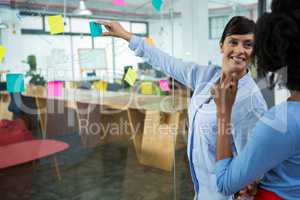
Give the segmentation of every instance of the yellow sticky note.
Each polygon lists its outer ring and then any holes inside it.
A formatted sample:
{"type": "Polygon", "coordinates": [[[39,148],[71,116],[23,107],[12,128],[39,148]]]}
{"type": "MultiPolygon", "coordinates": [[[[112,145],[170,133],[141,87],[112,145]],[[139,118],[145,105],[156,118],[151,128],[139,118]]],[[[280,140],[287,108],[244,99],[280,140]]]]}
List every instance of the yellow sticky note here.
{"type": "Polygon", "coordinates": [[[154,46],[155,44],[154,39],[150,37],[149,37],[145,39],[145,43],[149,45],[150,46],[154,46]]]}
{"type": "Polygon", "coordinates": [[[64,31],[64,26],[63,19],[61,15],[58,15],[54,16],[48,16],[48,23],[50,28],[50,32],[52,35],[55,34],[63,33],[64,31]]]}
{"type": "Polygon", "coordinates": [[[148,95],[153,94],[153,86],[151,82],[145,82],[141,83],[141,94],[143,94],[148,95]]]}
{"type": "Polygon", "coordinates": [[[6,48],[5,47],[0,45],[0,62],[1,64],[6,52],[6,48]]]}
{"type": "Polygon", "coordinates": [[[137,75],[136,71],[131,68],[129,68],[126,74],[124,79],[129,85],[133,86],[136,80],[137,76],[137,75]]]}
{"type": "Polygon", "coordinates": [[[106,91],[108,86],[108,83],[104,81],[97,81],[94,85],[96,90],[102,91],[106,91]]]}

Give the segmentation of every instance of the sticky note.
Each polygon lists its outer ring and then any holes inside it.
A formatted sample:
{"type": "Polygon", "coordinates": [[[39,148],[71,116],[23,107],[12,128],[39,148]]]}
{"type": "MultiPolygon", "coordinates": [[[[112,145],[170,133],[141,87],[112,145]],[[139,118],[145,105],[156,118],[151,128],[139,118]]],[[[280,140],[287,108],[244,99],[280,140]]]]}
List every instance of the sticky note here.
{"type": "Polygon", "coordinates": [[[95,22],[91,22],[89,23],[90,27],[90,32],[92,37],[94,37],[101,36],[103,31],[102,32],[102,28],[101,24],[95,22]]]}
{"type": "Polygon", "coordinates": [[[52,82],[48,82],[47,87],[48,96],[51,96],[58,97],[62,96],[63,90],[63,84],[65,84],[61,81],[50,81],[52,82]]]}
{"type": "Polygon", "coordinates": [[[149,37],[145,39],[145,43],[149,45],[150,46],[154,46],[155,44],[154,39],[150,37],[149,37]]]}
{"type": "Polygon", "coordinates": [[[24,78],[23,74],[8,74],[6,75],[7,87],[7,91],[11,93],[22,92],[26,91],[25,90],[24,82],[24,78]]]}
{"type": "Polygon", "coordinates": [[[48,16],[48,23],[50,28],[50,32],[52,35],[62,33],[64,32],[64,24],[63,19],[61,15],[57,15],[55,16],[48,16]]]}
{"type": "Polygon", "coordinates": [[[123,0],[113,0],[113,2],[112,3],[117,6],[125,6],[126,4],[127,3],[123,0]]]}
{"type": "Polygon", "coordinates": [[[129,68],[126,74],[124,79],[129,85],[133,86],[136,80],[137,76],[137,75],[136,71],[131,68],[129,68]]]}
{"type": "Polygon", "coordinates": [[[105,81],[97,81],[94,85],[95,89],[101,91],[106,91],[108,86],[108,83],[105,81]]]}
{"type": "Polygon", "coordinates": [[[148,95],[149,94],[153,94],[153,86],[151,82],[144,82],[142,83],[141,84],[141,94],[144,94],[148,95]]]}
{"type": "Polygon", "coordinates": [[[162,4],[163,4],[163,0],[152,0],[152,5],[154,9],[158,12],[162,11],[161,10],[162,4]]]}
{"type": "Polygon", "coordinates": [[[4,57],[6,52],[6,48],[5,47],[0,45],[0,63],[2,63],[4,57]]]}
{"type": "Polygon", "coordinates": [[[170,88],[167,80],[160,80],[159,83],[160,87],[162,91],[170,91],[170,88]]]}

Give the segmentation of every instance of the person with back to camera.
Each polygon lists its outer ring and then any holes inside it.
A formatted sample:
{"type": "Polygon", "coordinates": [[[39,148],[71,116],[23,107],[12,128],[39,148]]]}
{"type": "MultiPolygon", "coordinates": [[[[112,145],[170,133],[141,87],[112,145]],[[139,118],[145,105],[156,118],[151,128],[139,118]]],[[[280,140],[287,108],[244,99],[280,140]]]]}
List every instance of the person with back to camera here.
{"type": "Polygon", "coordinates": [[[122,38],[129,42],[129,48],[135,52],[137,56],[141,57],[155,68],[165,73],[193,90],[193,94],[189,108],[189,131],[187,149],[191,174],[196,194],[194,199],[213,200],[226,200],[233,198],[229,195],[224,195],[218,192],[216,182],[215,169],[216,133],[216,107],[210,92],[212,86],[220,80],[221,74],[229,74],[233,72],[237,73],[239,81],[239,88],[233,116],[233,122],[237,127],[233,139],[232,148],[234,148],[235,153],[239,153],[243,148],[248,138],[248,133],[252,128],[262,113],[267,109],[266,104],[257,86],[251,76],[248,67],[251,63],[251,57],[253,46],[255,22],[244,17],[236,16],[229,21],[224,30],[220,43],[220,49],[223,56],[222,67],[212,66],[203,66],[189,62],[184,62],[178,59],[172,57],[153,46],[147,45],[143,39],[128,32],[117,22],[98,21],[108,30],[102,34],[105,36],[112,36],[122,38]]]}
{"type": "Polygon", "coordinates": [[[300,84],[300,1],[296,0],[273,0],[271,7],[271,13],[267,13],[258,19],[255,35],[255,43],[254,54],[257,61],[258,67],[266,72],[277,72],[280,81],[285,84],[291,94],[285,102],[275,106],[267,112],[256,125],[244,149],[240,152],[238,156],[234,157],[231,147],[230,129],[228,127],[232,118],[235,105],[234,101],[238,100],[238,96],[235,97],[237,89],[237,76],[234,74],[225,76],[219,84],[212,90],[217,107],[218,128],[216,160],[218,160],[216,169],[217,179],[217,185],[219,189],[223,194],[228,195],[235,193],[245,186],[252,182],[261,178],[257,195],[255,196],[255,200],[300,200],[300,84]]]}

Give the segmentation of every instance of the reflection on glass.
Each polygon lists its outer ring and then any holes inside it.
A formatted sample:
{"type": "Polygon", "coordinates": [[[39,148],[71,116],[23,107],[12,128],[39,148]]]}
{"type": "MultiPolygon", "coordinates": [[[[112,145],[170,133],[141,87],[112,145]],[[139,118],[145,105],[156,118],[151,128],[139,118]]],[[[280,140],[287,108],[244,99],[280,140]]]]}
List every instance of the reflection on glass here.
{"type": "Polygon", "coordinates": [[[25,77],[26,93],[19,95],[19,104],[15,107],[11,105],[12,99],[8,93],[0,92],[0,120],[7,119],[12,120],[14,114],[23,120],[34,139],[50,139],[67,143],[70,147],[63,151],[55,153],[56,161],[52,155],[1,170],[0,185],[1,198],[9,200],[18,199],[118,199],[126,200],[141,199],[193,199],[194,193],[187,158],[187,106],[191,93],[190,89],[178,82],[173,82],[167,75],[137,56],[128,46],[128,42],[119,38],[105,37],[90,38],[89,22],[103,19],[109,21],[113,20],[120,21],[125,30],[132,32],[144,39],[149,36],[153,39],[155,47],[179,59],[196,62],[201,65],[214,64],[221,65],[221,56],[219,48],[220,35],[230,17],[234,15],[242,15],[253,19],[257,18],[257,1],[202,1],[196,2],[191,0],[165,1],[160,12],[155,11],[150,1],[129,1],[125,7],[116,6],[109,1],[86,0],[86,6],[93,11],[94,15],[89,17],[74,16],[71,9],[79,4],[67,1],[66,10],[62,1],[38,2],[34,1],[9,1],[0,8],[0,19],[9,25],[9,30],[0,30],[0,43],[7,47],[7,55],[0,65],[0,69],[26,74],[29,70],[30,63],[25,59],[30,55],[35,55],[37,62],[37,70],[32,74],[40,74],[47,81],[63,81],[63,90],[55,95],[48,95],[48,85],[39,85],[30,83],[31,77],[25,77]],[[79,49],[105,49],[106,67],[82,69],[79,64],[79,49]],[[54,14],[64,14],[65,10],[65,33],[60,35],[50,35],[46,16],[54,14]],[[132,87],[124,79],[129,68],[137,72],[137,80],[132,87]],[[160,81],[167,85],[165,92],[160,85],[160,81]],[[19,11],[28,11],[23,14],[19,11]],[[34,111],[28,114],[27,110],[34,111]]]}

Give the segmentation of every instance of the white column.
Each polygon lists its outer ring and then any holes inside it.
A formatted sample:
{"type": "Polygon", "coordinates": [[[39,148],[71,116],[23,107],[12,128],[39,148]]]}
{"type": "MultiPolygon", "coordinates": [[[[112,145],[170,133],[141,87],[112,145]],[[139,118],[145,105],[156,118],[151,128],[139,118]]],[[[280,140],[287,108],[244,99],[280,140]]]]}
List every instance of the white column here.
{"type": "Polygon", "coordinates": [[[192,61],[204,65],[208,65],[208,36],[209,32],[208,21],[208,0],[182,0],[182,26],[183,30],[182,33],[183,39],[182,37],[183,47],[183,59],[188,61],[192,61]]]}

